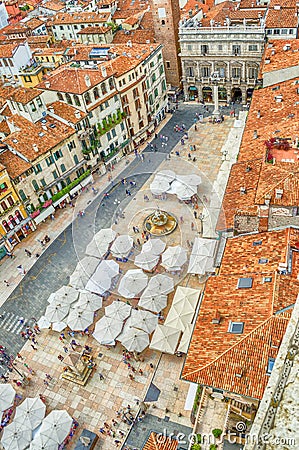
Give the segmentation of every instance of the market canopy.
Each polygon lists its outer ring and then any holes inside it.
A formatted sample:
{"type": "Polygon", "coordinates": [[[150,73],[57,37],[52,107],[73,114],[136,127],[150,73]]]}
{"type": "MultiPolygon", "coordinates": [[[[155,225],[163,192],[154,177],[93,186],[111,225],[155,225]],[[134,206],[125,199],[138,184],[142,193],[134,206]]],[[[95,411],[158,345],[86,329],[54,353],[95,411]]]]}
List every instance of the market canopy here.
{"type": "Polygon", "coordinates": [[[155,178],[162,178],[166,180],[167,180],[170,184],[174,179],[175,181],[176,175],[174,171],[165,169],[166,170],[162,170],[158,172],[157,171],[155,178]]]}
{"type": "Polygon", "coordinates": [[[140,269],[132,269],[128,270],[121,280],[118,289],[120,295],[126,298],[132,298],[136,297],[144,290],[147,285],[148,281],[148,276],[140,269]]]}
{"type": "Polygon", "coordinates": [[[155,239],[150,239],[143,244],[142,248],[142,252],[150,252],[155,255],[159,255],[165,250],[166,244],[162,239],[157,238],[155,239]]]}
{"type": "Polygon", "coordinates": [[[158,316],[150,312],[151,311],[137,310],[133,309],[131,314],[130,321],[130,326],[136,328],[140,329],[150,334],[154,331],[158,323],[158,316]]]}
{"type": "Polygon", "coordinates": [[[135,257],[135,260],[134,264],[138,267],[142,268],[143,270],[150,271],[158,264],[160,258],[158,255],[154,255],[151,251],[146,252],[142,252],[135,257]]]}
{"type": "Polygon", "coordinates": [[[183,184],[187,186],[198,186],[202,181],[200,176],[196,174],[189,174],[187,175],[177,175],[177,180],[183,184]]]}
{"type": "Polygon", "coordinates": [[[93,323],[94,317],[94,312],[86,309],[77,308],[73,308],[70,312],[66,320],[67,320],[67,324],[71,330],[76,331],[83,331],[87,328],[93,323]]]}
{"type": "Polygon", "coordinates": [[[140,299],[138,303],[138,306],[151,311],[155,312],[159,312],[166,308],[167,304],[167,295],[159,294],[151,296],[150,297],[146,291],[145,290],[140,299]]]}
{"type": "Polygon", "coordinates": [[[183,332],[186,329],[187,325],[191,323],[194,316],[195,311],[193,307],[188,303],[184,304],[185,308],[179,303],[174,303],[171,307],[167,315],[167,317],[164,323],[166,325],[181,331],[183,332]]]}
{"type": "Polygon", "coordinates": [[[94,312],[98,310],[102,307],[102,297],[93,293],[81,291],[79,297],[78,301],[74,304],[74,307],[83,309],[84,310],[92,311],[94,312]]]}
{"type": "Polygon", "coordinates": [[[117,300],[115,301],[114,301],[109,305],[105,307],[105,316],[117,319],[122,321],[126,319],[130,316],[132,308],[131,306],[122,301],[118,300],[117,300]]]}
{"type": "Polygon", "coordinates": [[[178,180],[174,180],[171,184],[170,190],[169,191],[170,193],[174,193],[180,200],[188,200],[197,193],[197,186],[192,185],[188,185],[183,182],[178,180]]]}
{"type": "Polygon", "coordinates": [[[144,293],[145,296],[155,296],[161,294],[165,295],[173,291],[174,289],[174,280],[170,276],[162,274],[158,274],[150,278],[148,285],[144,293]]]}
{"type": "Polygon", "coordinates": [[[110,228],[106,228],[108,229],[102,229],[95,235],[90,243],[86,248],[86,254],[98,258],[102,258],[108,250],[110,245],[114,240],[116,236],[116,232],[110,228]]]}
{"type": "Polygon", "coordinates": [[[99,265],[96,271],[97,272],[109,277],[109,278],[113,278],[119,274],[119,265],[118,263],[111,259],[107,260],[103,260],[99,265]]]}
{"type": "Polygon", "coordinates": [[[100,344],[107,345],[114,345],[116,337],[121,333],[123,325],[123,321],[105,316],[103,316],[96,324],[93,336],[100,344]]]}
{"type": "Polygon", "coordinates": [[[127,332],[123,335],[121,342],[124,347],[130,352],[134,352],[134,351],[139,353],[143,351],[149,344],[149,337],[147,333],[142,330],[140,330],[133,328],[129,328],[127,332]]]}
{"type": "Polygon", "coordinates": [[[14,422],[16,422],[22,426],[24,425],[25,427],[33,430],[39,426],[45,416],[46,410],[46,406],[39,397],[35,398],[26,398],[16,409],[16,413],[14,418],[14,422]]]}
{"type": "Polygon", "coordinates": [[[8,425],[4,429],[3,434],[1,439],[1,443],[5,450],[25,450],[29,445],[32,439],[32,430],[14,421],[8,425]]]}
{"type": "Polygon", "coordinates": [[[92,292],[92,293],[103,294],[109,290],[111,286],[111,278],[105,273],[103,273],[96,271],[92,277],[90,278],[85,287],[86,290],[92,292]]]}
{"type": "Polygon", "coordinates": [[[45,313],[45,318],[51,322],[51,323],[55,322],[59,322],[63,320],[67,315],[69,311],[70,307],[68,304],[65,304],[57,302],[51,302],[47,307],[45,313]]]}
{"type": "Polygon", "coordinates": [[[52,325],[52,330],[58,332],[60,332],[64,330],[67,326],[68,325],[64,322],[63,321],[59,322],[54,322],[52,325]]]}
{"type": "Polygon", "coordinates": [[[55,293],[51,294],[48,300],[49,303],[61,303],[65,304],[70,305],[76,301],[78,299],[79,293],[77,290],[72,287],[68,286],[64,286],[55,292],[55,293]]]}
{"type": "Polygon", "coordinates": [[[55,440],[57,444],[61,444],[68,435],[70,431],[73,421],[71,416],[64,410],[53,410],[45,417],[42,423],[40,430],[40,435],[42,435],[55,440]]]}
{"type": "Polygon", "coordinates": [[[152,349],[157,350],[164,353],[174,354],[176,350],[181,333],[181,331],[165,325],[158,324],[154,333],[152,337],[151,342],[149,347],[152,349]]]}
{"type": "Polygon", "coordinates": [[[81,260],[78,263],[73,273],[70,277],[70,282],[69,284],[73,287],[77,289],[84,289],[85,286],[89,279],[95,271],[99,263],[98,259],[90,256],[86,256],[81,260]]]}
{"type": "Polygon", "coordinates": [[[162,254],[162,260],[161,265],[166,268],[165,269],[170,271],[175,270],[179,270],[184,264],[187,260],[187,253],[186,249],[185,249],[180,246],[171,246],[173,247],[168,247],[166,251],[162,254]]]}
{"type": "Polygon", "coordinates": [[[12,406],[14,402],[16,392],[12,385],[8,383],[3,383],[5,384],[0,384],[0,411],[4,411],[12,406]]]}
{"type": "Polygon", "coordinates": [[[153,181],[150,185],[150,189],[153,195],[161,195],[162,193],[166,193],[170,187],[170,185],[166,178],[158,177],[156,176],[153,181]]]}
{"type": "Polygon", "coordinates": [[[45,329],[50,328],[51,324],[51,323],[48,319],[48,318],[43,315],[44,316],[41,316],[37,323],[40,329],[45,329]]]}
{"type": "Polygon", "coordinates": [[[127,235],[119,235],[114,242],[111,247],[111,252],[114,257],[119,258],[127,257],[133,247],[134,242],[131,236],[127,235]]]}
{"type": "Polygon", "coordinates": [[[207,272],[213,271],[214,265],[214,257],[217,240],[213,239],[207,239],[196,237],[193,244],[192,251],[190,257],[188,269],[188,273],[195,274],[203,275],[207,272]]]}
{"type": "Polygon", "coordinates": [[[49,437],[39,434],[37,434],[34,438],[30,445],[29,449],[32,450],[57,450],[58,447],[57,442],[49,437]]]}

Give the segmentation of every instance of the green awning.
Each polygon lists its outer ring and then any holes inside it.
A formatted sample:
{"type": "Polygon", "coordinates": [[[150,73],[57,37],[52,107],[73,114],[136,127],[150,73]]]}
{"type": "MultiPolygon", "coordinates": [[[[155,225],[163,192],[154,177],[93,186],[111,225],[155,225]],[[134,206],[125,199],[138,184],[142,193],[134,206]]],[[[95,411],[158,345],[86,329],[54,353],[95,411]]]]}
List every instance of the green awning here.
{"type": "Polygon", "coordinates": [[[196,86],[191,86],[190,85],[189,90],[197,91],[198,90],[196,86]]]}

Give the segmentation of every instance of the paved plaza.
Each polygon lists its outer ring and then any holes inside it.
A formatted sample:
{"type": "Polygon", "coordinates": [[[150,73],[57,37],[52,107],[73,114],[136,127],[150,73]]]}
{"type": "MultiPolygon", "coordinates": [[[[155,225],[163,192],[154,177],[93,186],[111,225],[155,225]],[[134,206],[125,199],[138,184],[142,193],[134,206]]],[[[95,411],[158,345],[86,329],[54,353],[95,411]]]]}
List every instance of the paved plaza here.
{"type": "MultiPolygon", "coordinates": [[[[154,141],[159,149],[156,153],[146,148],[144,161],[131,155],[129,165],[123,159],[113,172],[113,182],[109,183],[106,176],[96,180],[95,185],[101,192],[95,198],[91,192],[81,194],[75,209],[60,210],[56,219],[45,223],[22,245],[14,251],[17,259],[3,261],[1,267],[1,281],[8,279],[10,285],[2,296],[0,312],[3,316],[0,320],[1,344],[7,347],[9,354],[15,354],[20,351],[24,360],[18,359],[17,368],[30,376],[30,384],[20,390],[23,396],[45,395],[48,410],[65,408],[79,423],[79,431],[85,427],[100,435],[100,443],[97,448],[108,450],[115,448],[114,437],[98,432],[106,421],[117,437],[120,431],[124,433],[123,441],[130,448],[141,448],[152,426],[162,432],[168,422],[170,431],[187,433],[191,431],[190,411],[184,410],[189,384],[179,380],[184,358],[164,354],[148,349],[142,353],[142,358],[132,362],[137,374],[134,380],[129,380],[127,367],[122,361],[122,346],[118,343],[114,349],[99,345],[91,336],[76,335],[75,339],[81,346],[90,345],[97,367],[87,385],[82,387],[61,379],[64,363],[58,360],[58,355],[66,356],[64,346],[70,351],[69,336],[63,343],[59,339],[59,334],[51,330],[43,330],[37,337],[37,350],[33,350],[30,341],[24,343],[20,335],[22,327],[18,320],[22,315],[30,325],[44,313],[49,295],[69,282],[69,278],[79,260],[83,257],[86,246],[99,229],[111,226],[119,233],[130,233],[136,242],[135,255],[139,251],[137,239],[142,240],[141,234],[133,233],[133,226],[141,227],[146,215],[158,207],[174,214],[178,219],[179,225],[175,231],[165,239],[168,245],[180,244],[190,252],[187,241],[192,243],[196,235],[202,232],[207,225],[194,217],[192,208],[171,195],[165,200],[155,198],[150,194],[149,187],[155,170],[172,168],[177,174],[196,173],[202,177],[202,183],[199,187],[200,207],[199,212],[204,212],[204,222],[208,222],[208,210],[212,188],[223,160],[221,150],[235,120],[227,116],[221,124],[210,124],[206,118],[203,123],[197,123],[197,132],[194,127],[194,117],[199,107],[195,105],[183,105],[158,133],[169,137],[166,147],[162,148],[159,136],[154,141]],[[133,416],[138,413],[139,402],[147,398],[148,409],[143,422],[137,422],[132,428],[117,418],[116,412],[130,404],[133,416]],[[39,249],[37,239],[46,233],[51,236],[51,244],[34,263],[24,255],[24,248],[39,249]],[[189,138],[182,146],[180,133],[174,132],[174,125],[183,123],[188,130],[189,138]],[[122,178],[136,182],[136,187],[130,187],[131,196],[126,195],[125,186],[120,182],[122,178]],[[21,263],[30,270],[21,281],[16,266],[21,263]],[[156,401],[150,401],[150,392],[160,392],[156,401]],[[53,377],[48,386],[44,381],[46,372],[53,377]],[[86,213],[84,217],[77,217],[77,212],[84,209],[86,213]],[[196,146],[190,162],[190,145],[196,146]],[[110,192],[109,199],[103,199],[103,192],[110,192]],[[116,212],[124,212],[124,218],[117,218],[116,212]],[[150,198],[149,202],[144,202],[144,194],[150,198]],[[112,426],[112,419],[117,420],[117,425],[112,426]],[[170,153],[170,159],[165,157],[170,153]],[[30,371],[24,364],[29,365],[30,371]]],[[[195,276],[186,275],[186,264],[180,276],[175,279],[176,284],[200,289],[204,287],[195,276]]],[[[104,306],[109,305],[118,296],[115,288],[104,301],[104,306]]],[[[133,260],[120,264],[122,272],[134,267],[133,260]]],[[[165,315],[169,309],[173,296],[173,292],[169,297],[165,315]]],[[[104,315],[103,308],[97,314],[97,320],[104,315]]],[[[13,379],[17,376],[14,371],[9,377],[13,379]]],[[[163,272],[159,265],[158,272],[163,272]]]]}

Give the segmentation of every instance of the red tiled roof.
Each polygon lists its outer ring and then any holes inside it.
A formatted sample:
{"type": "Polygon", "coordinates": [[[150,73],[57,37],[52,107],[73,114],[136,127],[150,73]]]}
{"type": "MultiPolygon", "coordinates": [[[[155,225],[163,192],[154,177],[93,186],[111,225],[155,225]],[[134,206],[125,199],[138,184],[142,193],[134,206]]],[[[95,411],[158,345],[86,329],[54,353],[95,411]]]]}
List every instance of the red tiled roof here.
{"type": "Polygon", "coordinates": [[[270,8],[268,11],[266,19],[266,28],[296,28],[298,25],[298,18],[296,14],[296,7],[292,8],[282,8],[278,10],[270,8]]]}
{"type": "Polygon", "coordinates": [[[242,236],[228,240],[222,261],[220,274],[208,280],[182,374],[183,379],[253,398],[261,399],[269,378],[267,374],[268,359],[276,357],[290,317],[292,306],[295,302],[299,291],[298,270],[298,255],[293,252],[293,263],[291,275],[279,275],[277,271],[279,263],[287,261],[287,253],[289,245],[293,245],[299,240],[299,229],[287,229],[283,230],[242,236]],[[238,335],[227,331],[231,321],[244,323],[243,333],[238,335]],[[239,278],[252,278],[252,288],[237,289],[239,278]],[[269,260],[265,265],[258,262],[261,257],[269,260]],[[211,323],[216,316],[220,316],[220,323],[211,323]],[[262,245],[253,245],[254,241],[262,241],[262,245]],[[266,283],[264,277],[270,277],[266,283]]]}
{"type": "Polygon", "coordinates": [[[13,179],[22,174],[32,167],[30,163],[27,162],[18,156],[13,153],[9,151],[5,151],[5,152],[0,153],[0,161],[7,170],[9,176],[13,179]]]}
{"type": "Polygon", "coordinates": [[[270,39],[268,43],[265,47],[261,65],[260,72],[261,76],[265,73],[291,67],[298,65],[299,39],[294,39],[286,40],[278,39],[272,41],[270,39]]]}
{"type": "Polygon", "coordinates": [[[163,435],[162,436],[152,431],[142,450],[177,450],[178,448],[178,441],[174,440],[163,435]]]}
{"type": "Polygon", "coordinates": [[[50,104],[46,104],[48,109],[53,108],[54,110],[54,114],[71,123],[75,124],[82,120],[83,118],[87,116],[87,114],[72,106],[68,104],[58,101],[57,101],[50,104]],[[77,117],[76,118],[76,114],[79,115],[81,116],[77,117]]]}

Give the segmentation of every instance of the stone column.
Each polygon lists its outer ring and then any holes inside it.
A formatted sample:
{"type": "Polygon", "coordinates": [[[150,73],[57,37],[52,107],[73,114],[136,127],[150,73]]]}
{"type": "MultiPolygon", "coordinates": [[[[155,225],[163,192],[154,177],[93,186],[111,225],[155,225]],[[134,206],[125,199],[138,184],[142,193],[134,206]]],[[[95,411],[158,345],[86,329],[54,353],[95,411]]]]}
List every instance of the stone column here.
{"type": "Polygon", "coordinates": [[[214,106],[213,116],[219,116],[219,107],[218,90],[218,83],[216,82],[213,87],[214,106]]]}

